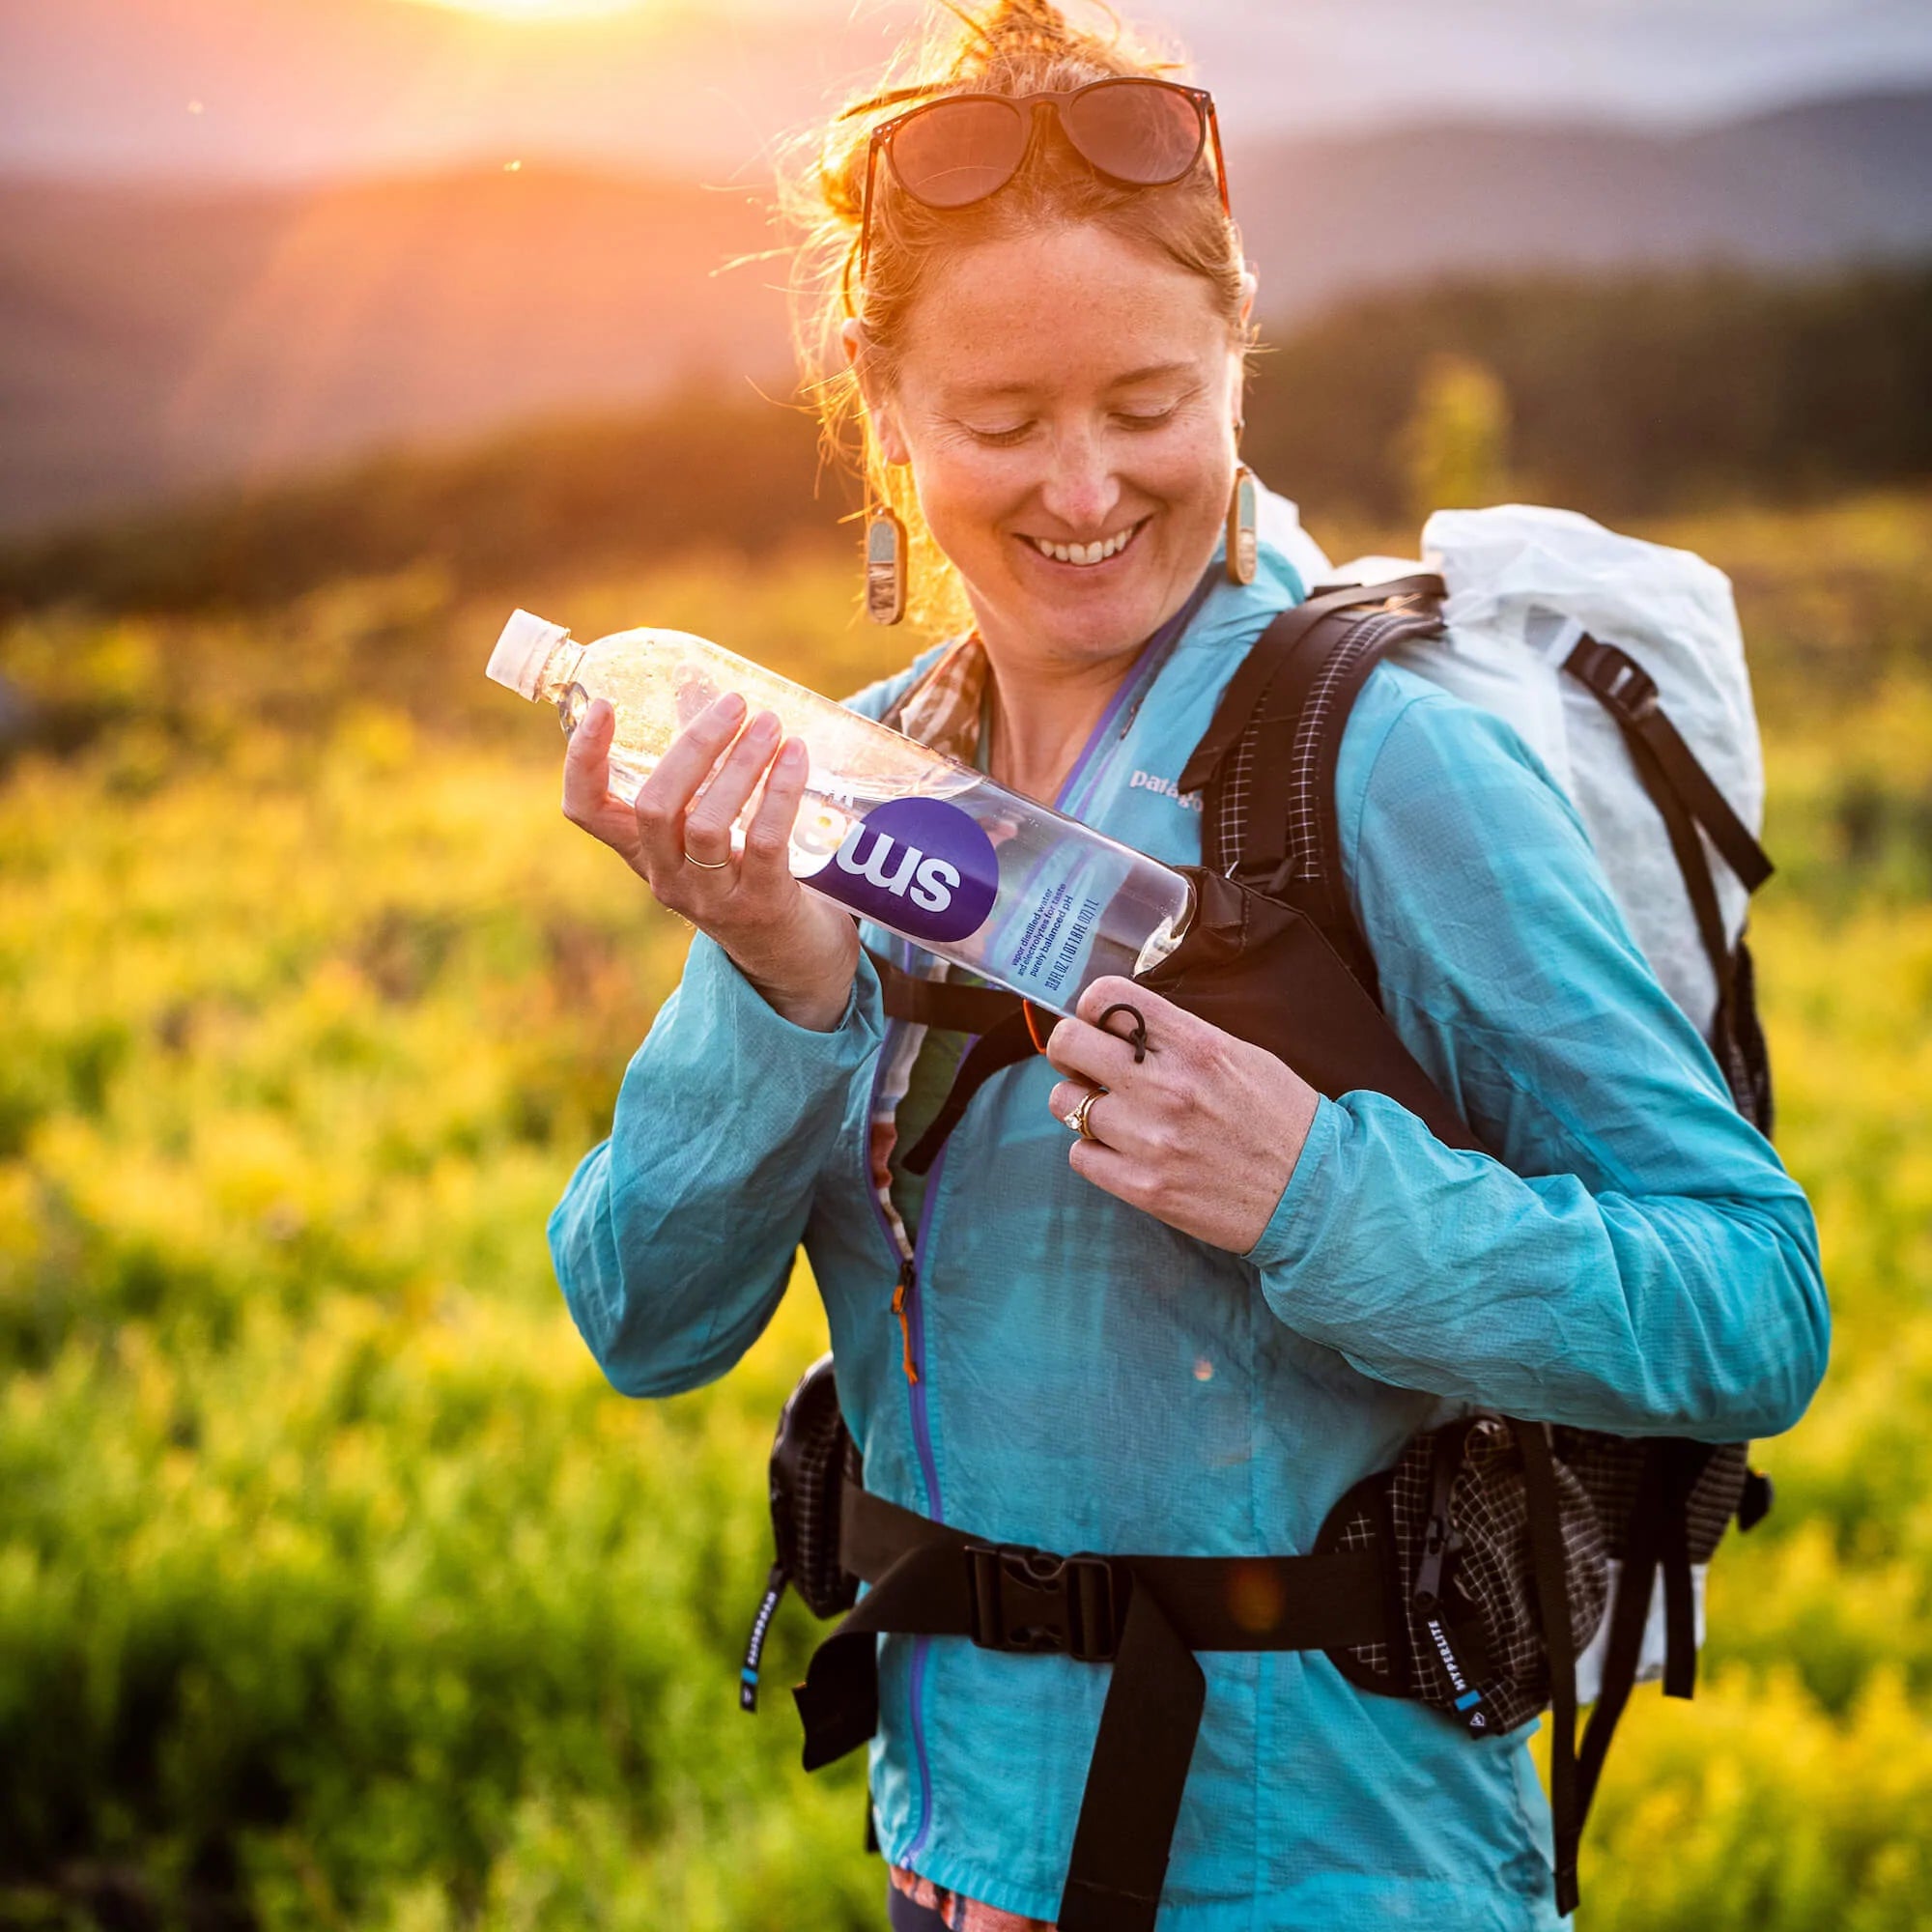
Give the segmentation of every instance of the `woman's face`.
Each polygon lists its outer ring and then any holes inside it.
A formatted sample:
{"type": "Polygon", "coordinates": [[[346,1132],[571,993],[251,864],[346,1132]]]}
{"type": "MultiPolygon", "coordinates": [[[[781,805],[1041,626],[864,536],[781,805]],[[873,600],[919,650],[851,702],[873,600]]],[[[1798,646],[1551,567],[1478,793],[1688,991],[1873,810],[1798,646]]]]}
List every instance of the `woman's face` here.
{"type": "Polygon", "coordinates": [[[891,393],[874,399],[874,418],[887,460],[910,462],[922,510],[937,542],[961,572],[982,637],[996,654],[1070,668],[1103,662],[1136,646],[1184,603],[1210,556],[1224,524],[1233,476],[1241,362],[1206,279],[1141,250],[1105,229],[1086,223],[976,245],[945,257],[919,297],[891,393]]]}

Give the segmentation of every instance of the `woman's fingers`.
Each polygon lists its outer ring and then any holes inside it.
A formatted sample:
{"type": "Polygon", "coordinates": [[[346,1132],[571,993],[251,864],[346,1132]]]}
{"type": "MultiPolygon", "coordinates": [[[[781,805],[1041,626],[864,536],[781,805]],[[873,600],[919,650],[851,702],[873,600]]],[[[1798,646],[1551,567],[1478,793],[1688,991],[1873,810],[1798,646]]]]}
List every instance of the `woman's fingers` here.
{"type": "Polygon", "coordinates": [[[1047,1040],[1045,1056],[1055,1070],[1092,1086],[1123,1089],[1132,1085],[1136,1068],[1132,1045],[1075,1017],[1058,1021],[1047,1040]]]}
{"type": "Polygon", "coordinates": [[[787,739],[769,767],[762,796],[746,830],[742,867],[745,887],[760,892],[779,882],[781,873],[789,880],[788,847],[809,774],[810,754],[804,739],[787,739]]]}
{"type": "MultiPolygon", "coordinates": [[[[1144,1065],[1133,1041],[1131,1016],[1117,1012],[1104,1029],[1094,1022],[1113,1001],[1094,1002],[1084,993],[1073,1016],[1057,1022],[1044,1049],[1049,1063],[1058,1070],[1109,1088],[1132,1086],[1136,1070],[1144,1065]],[[1092,1005],[1092,1017],[1082,1017],[1092,1005]]],[[[1148,1022],[1146,1053],[1155,1052],[1155,1021],[1149,1009],[1152,998],[1131,981],[1118,979],[1095,982],[1123,990],[1148,1022]]]]}
{"type": "Polygon", "coordinates": [[[654,879],[683,863],[686,811],[695,794],[736,735],[746,710],[743,698],[733,692],[715,700],[676,737],[638,794],[635,810],[640,846],[654,879]]]}
{"type": "Polygon", "coordinates": [[[731,829],[757,785],[779,745],[782,727],[774,713],[764,712],[751,722],[685,810],[683,851],[695,861],[720,866],[731,857],[731,829]]]}
{"type": "Polygon", "coordinates": [[[563,812],[572,822],[586,827],[608,795],[608,756],[614,717],[607,702],[596,700],[567,738],[563,779],[563,812]]]}
{"type": "MultiPolygon", "coordinates": [[[[1083,991],[1074,1009],[1078,1017],[1097,1027],[1108,1010],[1117,1006],[1131,1006],[1146,1024],[1151,1051],[1158,1031],[1165,1030],[1170,1045],[1177,1035],[1183,1037],[1203,1024],[1197,1017],[1141,983],[1119,976],[1105,976],[1091,982],[1083,991]]],[[[1133,1023],[1130,1014],[1119,1011],[1106,1021],[1107,1030],[1125,1037],[1133,1023]]]]}
{"type": "Polygon", "coordinates": [[[609,790],[609,749],[615,722],[610,704],[597,700],[567,740],[563,778],[562,810],[566,818],[631,860],[637,850],[637,829],[631,807],[609,790]]]}
{"type": "Polygon", "coordinates": [[[1085,1117],[1089,1133],[1093,1137],[1118,1145],[1119,1141],[1105,1132],[1105,1123],[1111,1102],[1116,1128],[1123,1125],[1127,1117],[1128,1102],[1124,1096],[1083,1079],[1060,1081],[1051,1091],[1048,1104],[1055,1118],[1065,1125],[1090,1096],[1096,1095],[1085,1117]]]}
{"type": "Polygon", "coordinates": [[[1149,1191],[1142,1166],[1132,1155],[1099,1140],[1076,1141],[1068,1153],[1073,1172],[1132,1207],[1148,1207],[1149,1191]]]}
{"type": "Polygon", "coordinates": [[[1294,1171],[1319,1104],[1315,1091],[1279,1059],[1123,979],[1106,978],[1083,991],[1073,1018],[1061,1022],[1048,1043],[1048,1060],[1070,1077],[1053,1087],[1047,1100],[1063,1122],[1097,1085],[1108,1088],[1085,1116],[1093,1139],[1076,1139],[1067,1151],[1072,1170],[1107,1192],[1187,1235],[1240,1255],[1250,1251],[1268,1224],[1294,1171]],[[1145,1023],[1147,1059],[1136,1066],[1129,1031],[1137,1032],[1145,1023]],[[1132,1006],[1134,1013],[1107,1014],[1115,1006],[1132,1006]]]}

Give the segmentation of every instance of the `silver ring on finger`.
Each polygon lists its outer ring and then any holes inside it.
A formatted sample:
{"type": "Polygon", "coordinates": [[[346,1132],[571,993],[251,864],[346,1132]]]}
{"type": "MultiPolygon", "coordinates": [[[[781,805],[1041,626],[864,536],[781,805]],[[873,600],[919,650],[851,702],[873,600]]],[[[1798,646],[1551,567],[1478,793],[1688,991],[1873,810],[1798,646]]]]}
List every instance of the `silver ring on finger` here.
{"type": "Polygon", "coordinates": [[[1093,1129],[1089,1118],[1093,1105],[1109,1090],[1096,1088],[1086,1094],[1079,1104],[1062,1117],[1064,1124],[1085,1141],[1097,1141],[1099,1137],[1093,1129]]]}

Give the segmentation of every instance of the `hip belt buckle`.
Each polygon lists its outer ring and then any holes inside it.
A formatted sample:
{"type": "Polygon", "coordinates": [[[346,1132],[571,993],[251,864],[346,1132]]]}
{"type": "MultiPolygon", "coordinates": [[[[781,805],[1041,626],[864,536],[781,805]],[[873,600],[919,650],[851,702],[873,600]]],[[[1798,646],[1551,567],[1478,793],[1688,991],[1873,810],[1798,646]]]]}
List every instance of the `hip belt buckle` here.
{"type": "Polygon", "coordinates": [[[1065,1557],[1023,1545],[970,1543],[966,1546],[972,1641],[980,1648],[1009,1653],[1063,1654],[1082,1662],[1111,1662],[1117,1653],[1128,1581],[1106,1557],[1084,1553],[1065,1557]]]}

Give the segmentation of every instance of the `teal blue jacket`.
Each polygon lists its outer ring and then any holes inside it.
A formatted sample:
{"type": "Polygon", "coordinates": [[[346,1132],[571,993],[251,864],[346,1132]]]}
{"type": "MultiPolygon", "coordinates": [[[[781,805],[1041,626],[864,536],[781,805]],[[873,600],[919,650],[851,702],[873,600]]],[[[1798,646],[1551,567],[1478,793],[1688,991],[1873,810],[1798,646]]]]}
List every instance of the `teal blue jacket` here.
{"type": "MultiPolygon", "coordinates": [[[[783,1021],[703,936],[623,1079],[610,1139],[582,1159],[549,1225],[554,1263],[575,1321],[612,1383],[635,1397],[687,1391],[726,1373],[767,1324],[803,1242],[827,1309],[843,1407],[875,1492],[987,1538],[1053,1548],[1218,1554],[1307,1552],[1330,1504],[1419,1431],[1476,1408],[1622,1433],[1731,1440],[1777,1434],[1797,1421],[1824,1369],[1829,1325],[1811,1213],[1769,1145],[1735,1113],[1707,1047],[1660,987],[1624,925],[1576,813],[1509,728],[1402,669],[1383,666],[1363,689],[1343,743],[1338,786],[1347,879],[1395,1028],[1499,1159],[1446,1149],[1406,1109],[1370,1092],[1324,1101],[1270,1224],[1246,1255],[1208,1248],[1075,1177],[1040,1059],[1000,1074],[974,1101],[926,1188],[909,1325],[920,1379],[909,1385],[892,1304],[897,1257],[867,1179],[867,1104],[888,1037],[875,972],[863,962],[842,1023],[821,1035],[783,1021]]],[[[1478,1742],[1435,1710],[1356,1690],[1321,1654],[1207,1654],[1208,1705],[1187,1785],[1159,1922],[1164,1932],[1347,1927],[1516,1928],[1552,1923],[1548,1815],[1521,1732],[1478,1742]]],[[[1106,1678],[1104,1666],[979,1650],[963,1639],[885,1638],[870,1786],[885,1854],[945,1888],[1042,1919],[1056,1911],[1106,1678]]],[[[1303,588],[1290,561],[1269,548],[1253,586],[1220,582],[1139,698],[1103,723],[1062,798],[1075,815],[1167,862],[1198,862],[1201,815],[1172,785],[1249,642],[1303,588]]],[[[878,716],[911,671],[853,700],[878,716]]]]}

